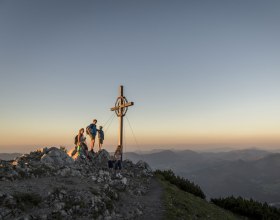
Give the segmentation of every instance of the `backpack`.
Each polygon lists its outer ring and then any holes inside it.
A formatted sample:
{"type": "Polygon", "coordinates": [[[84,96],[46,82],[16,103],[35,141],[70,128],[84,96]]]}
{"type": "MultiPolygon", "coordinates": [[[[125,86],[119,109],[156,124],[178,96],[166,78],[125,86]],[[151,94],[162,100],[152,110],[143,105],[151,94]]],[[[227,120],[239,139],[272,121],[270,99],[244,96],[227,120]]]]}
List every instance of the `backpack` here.
{"type": "Polygon", "coordinates": [[[90,125],[86,127],[86,134],[89,135],[90,134],[88,130],[91,130],[90,125]]]}
{"type": "Polygon", "coordinates": [[[78,135],[76,135],[74,140],[74,144],[77,145],[78,141],[78,135]]]}

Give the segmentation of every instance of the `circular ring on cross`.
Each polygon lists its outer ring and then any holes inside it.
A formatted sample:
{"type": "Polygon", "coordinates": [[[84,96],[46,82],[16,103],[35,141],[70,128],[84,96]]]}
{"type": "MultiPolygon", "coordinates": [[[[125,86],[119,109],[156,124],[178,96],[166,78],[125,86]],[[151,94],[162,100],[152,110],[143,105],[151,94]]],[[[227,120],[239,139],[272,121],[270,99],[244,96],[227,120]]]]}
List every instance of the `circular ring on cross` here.
{"type": "Polygon", "coordinates": [[[115,113],[116,113],[118,117],[125,116],[126,113],[128,109],[128,107],[124,106],[128,103],[127,99],[123,96],[119,96],[121,97],[118,97],[115,103],[115,107],[116,107],[115,113]]]}

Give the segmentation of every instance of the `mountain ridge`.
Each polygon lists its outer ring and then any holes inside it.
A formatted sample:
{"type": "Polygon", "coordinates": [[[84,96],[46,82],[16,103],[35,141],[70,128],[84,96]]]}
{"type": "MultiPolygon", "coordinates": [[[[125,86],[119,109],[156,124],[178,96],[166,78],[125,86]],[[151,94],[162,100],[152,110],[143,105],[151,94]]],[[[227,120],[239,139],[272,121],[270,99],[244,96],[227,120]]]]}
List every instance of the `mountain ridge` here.
{"type": "Polygon", "coordinates": [[[237,150],[217,153],[207,152],[177,151],[165,157],[169,159],[160,159],[161,157],[153,153],[153,157],[145,155],[140,155],[134,154],[130,157],[130,152],[126,155],[134,161],[140,159],[146,161],[153,169],[171,169],[177,174],[187,178],[197,183],[202,187],[208,198],[212,197],[229,196],[231,192],[233,195],[256,199],[261,202],[267,202],[273,205],[280,203],[280,180],[279,174],[280,162],[279,153],[272,153],[268,151],[252,148],[254,149],[237,150]],[[158,160],[153,160],[155,156],[158,160]]]}

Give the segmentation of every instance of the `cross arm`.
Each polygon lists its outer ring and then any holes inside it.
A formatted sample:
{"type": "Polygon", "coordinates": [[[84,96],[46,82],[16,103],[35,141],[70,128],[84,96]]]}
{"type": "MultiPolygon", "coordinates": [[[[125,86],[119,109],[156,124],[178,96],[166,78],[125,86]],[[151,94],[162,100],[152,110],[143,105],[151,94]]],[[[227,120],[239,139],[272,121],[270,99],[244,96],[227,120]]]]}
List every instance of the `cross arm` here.
{"type": "Polygon", "coordinates": [[[127,107],[135,105],[134,104],[134,102],[128,102],[128,103],[115,107],[111,108],[111,111],[119,110],[118,109],[127,107]]]}

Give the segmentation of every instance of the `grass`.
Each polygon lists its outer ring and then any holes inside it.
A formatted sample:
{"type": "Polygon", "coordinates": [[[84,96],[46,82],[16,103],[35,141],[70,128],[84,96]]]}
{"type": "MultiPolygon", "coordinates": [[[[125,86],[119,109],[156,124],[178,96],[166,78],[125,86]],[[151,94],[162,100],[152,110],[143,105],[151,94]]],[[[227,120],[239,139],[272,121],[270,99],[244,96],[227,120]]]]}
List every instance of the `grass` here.
{"type": "Polygon", "coordinates": [[[17,192],[13,194],[13,196],[17,204],[17,207],[21,209],[21,210],[25,210],[33,208],[34,206],[38,206],[42,201],[41,195],[33,193],[27,193],[17,192]]]}
{"type": "Polygon", "coordinates": [[[245,218],[237,216],[230,212],[218,207],[213,204],[206,201],[189,193],[183,191],[174,185],[166,181],[162,175],[156,175],[162,185],[164,189],[164,203],[166,211],[165,214],[165,219],[172,220],[170,219],[191,220],[195,219],[206,220],[204,219],[213,220],[244,220],[245,218]]]}

